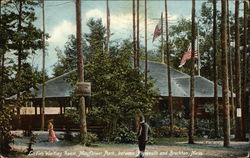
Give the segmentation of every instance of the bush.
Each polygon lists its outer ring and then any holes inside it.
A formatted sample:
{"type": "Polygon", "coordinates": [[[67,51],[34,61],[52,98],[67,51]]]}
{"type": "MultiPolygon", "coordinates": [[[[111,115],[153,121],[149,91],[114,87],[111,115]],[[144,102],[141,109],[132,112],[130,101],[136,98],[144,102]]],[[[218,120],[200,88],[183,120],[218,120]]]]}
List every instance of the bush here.
{"type": "Polygon", "coordinates": [[[8,108],[3,108],[1,109],[0,110],[0,154],[4,155],[8,155],[11,149],[10,144],[13,140],[13,137],[10,131],[11,127],[10,123],[12,116],[12,110],[8,108]]]}
{"type": "Polygon", "coordinates": [[[81,123],[79,122],[80,118],[79,114],[79,110],[75,109],[67,109],[65,112],[65,117],[66,117],[74,123],[77,124],[81,123]]]}
{"type": "MultiPolygon", "coordinates": [[[[170,127],[166,126],[161,126],[163,127],[156,127],[152,128],[153,133],[153,137],[161,138],[162,137],[169,137],[170,135],[170,127]]],[[[185,128],[180,127],[176,126],[173,126],[173,137],[186,137],[187,135],[187,129],[185,128]]]]}
{"type": "Polygon", "coordinates": [[[116,129],[111,135],[110,137],[110,141],[112,141],[116,143],[133,143],[137,142],[137,137],[135,132],[126,126],[124,125],[122,125],[116,129]]]}
{"type": "Polygon", "coordinates": [[[64,135],[64,139],[68,141],[72,141],[73,140],[73,136],[71,130],[70,132],[70,128],[67,127],[64,135]]]}
{"type": "Polygon", "coordinates": [[[82,138],[80,143],[86,146],[91,146],[92,143],[96,142],[98,138],[96,134],[88,133],[86,134],[85,134],[83,138],[82,138]]]}
{"type": "MultiPolygon", "coordinates": [[[[214,119],[210,119],[198,118],[196,124],[196,134],[199,138],[200,137],[208,136],[208,138],[214,138],[215,136],[214,121],[214,119]]],[[[223,127],[219,127],[219,134],[220,136],[223,132],[223,127]]],[[[223,124],[223,119],[220,119],[220,123],[218,124],[223,124]]]]}

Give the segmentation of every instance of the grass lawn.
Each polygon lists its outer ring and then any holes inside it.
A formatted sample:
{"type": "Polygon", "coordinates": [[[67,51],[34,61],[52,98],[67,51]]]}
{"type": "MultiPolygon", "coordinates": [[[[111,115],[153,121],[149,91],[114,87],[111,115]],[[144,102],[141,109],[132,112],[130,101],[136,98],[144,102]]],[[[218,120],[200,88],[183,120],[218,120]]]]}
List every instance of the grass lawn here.
{"type": "MultiPolygon", "coordinates": [[[[152,145],[176,145],[176,143],[187,142],[188,142],[188,138],[186,137],[174,137],[170,138],[155,138],[154,141],[156,143],[152,145]]],[[[104,148],[131,148],[139,146],[136,144],[138,143],[130,144],[117,144],[110,142],[111,143],[104,142],[100,143],[102,142],[97,142],[93,144],[92,143],[91,147],[104,148]]],[[[216,141],[219,139],[214,139],[200,138],[196,138],[193,140],[198,141],[216,141]]]]}
{"type": "MultiPolygon", "coordinates": [[[[174,137],[170,138],[156,138],[155,140],[157,145],[169,145],[181,142],[188,142],[188,137],[174,137]]],[[[194,138],[194,141],[216,141],[219,139],[215,139],[201,138],[194,138]]]]}

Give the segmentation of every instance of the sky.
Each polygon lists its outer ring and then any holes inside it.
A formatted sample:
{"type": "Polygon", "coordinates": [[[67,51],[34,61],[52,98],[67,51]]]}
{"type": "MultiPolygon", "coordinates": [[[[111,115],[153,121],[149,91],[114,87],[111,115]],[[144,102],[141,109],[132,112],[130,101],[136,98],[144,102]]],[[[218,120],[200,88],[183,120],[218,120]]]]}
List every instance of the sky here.
{"type": "MultiPolygon", "coordinates": [[[[67,41],[69,35],[76,33],[75,0],[66,0],[62,1],[56,0],[45,0],[45,32],[49,34],[50,38],[46,40],[46,44],[48,45],[46,49],[46,70],[50,77],[51,75],[52,77],[54,64],[57,62],[57,55],[55,49],[58,48],[63,51],[64,45],[67,41]]],[[[111,21],[110,28],[113,35],[111,38],[111,41],[127,39],[132,39],[132,0],[109,0],[110,16],[111,21]]],[[[105,27],[106,25],[106,0],[97,1],[99,0],[82,0],[81,3],[82,29],[82,33],[86,33],[90,32],[86,24],[89,18],[101,18],[105,27]]],[[[164,1],[154,0],[148,0],[147,6],[148,14],[148,50],[154,50],[159,45],[159,41],[152,42],[153,32],[155,27],[159,21],[161,13],[165,10],[164,5],[164,1]]],[[[169,25],[175,25],[178,19],[182,18],[191,19],[191,14],[192,0],[168,0],[168,7],[169,25]]],[[[144,0],[140,0],[140,40],[142,45],[144,45],[144,0]]],[[[42,64],[42,49],[38,53],[30,58],[31,64],[41,70],[42,64]]],[[[42,8],[37,7],[36,10],[37,16],[38,18],[35,24],[38,27],[42,29],[42,8]]],[[[203,0],[198,0],[200,1],[196,1],[196,13],[198,13],[202,4],[203,0]]],[[[218,10],[220,7],[218,4],[218,10]]]]}

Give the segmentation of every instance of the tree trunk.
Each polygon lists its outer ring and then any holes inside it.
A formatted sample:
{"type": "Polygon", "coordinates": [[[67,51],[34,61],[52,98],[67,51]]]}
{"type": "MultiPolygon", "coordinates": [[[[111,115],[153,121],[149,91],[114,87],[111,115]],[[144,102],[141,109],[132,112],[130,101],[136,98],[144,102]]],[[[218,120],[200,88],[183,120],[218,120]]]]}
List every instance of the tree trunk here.
{"type": "Polygon", "coordinates": [[[5,54],[4,56],[5,52],[2,50],[4,52],[0,52],[3,54],[1,55],[0,56],[0,61],[1,59],[0,66],[0,80],[1,78],[0,83],[1,83],[0,88],[1,95],[0,96],[0,109],[3,108],[4,100],[4,93],[3,89],[4,83],[4,75],[5,61],[5,54]]]}
{"type": "MultiPolygon", "coordinates": [[[[2,64],[3,66],[2,62],[3,63],[2,59],[3,59],[2,57],[4,53],[3,52],[3,43],[2,36],[0,36],[0,84],[1,82],[0,87],[0,110],[1,110],[3,106],[2,102],[3,98],[3,72],[2,74],[3,70],[3,68],[2,64]]],[[[2,6],[1,5],[2,1],[0,0],[0,34],[2,31],[2,21],[1,8],[2,6]]]]}
{"type": "Polygon", "coordinates": [[[247,111],[247,97],[247,55],[248,37],[248,33],[247,29],[248,23],[247,15],[248,11],[248,4],[245,0],[244,5],[244,46],[243,63],[243,74],[242,83],[243,81],[242,92],[242,125],[243,130],[242,133],[242,138],[245,139],[246,139],[246,129],[247,111]]]}
{"type": "Polygon", "coordinates": [[[227,21],[228,37],[228,64],[229,72],[228,70],[229,75],[229,79],[230,95],[231,106],[232,122],[233,127],[235,124],[235,114],[234,101],[233,90],[234,92],[233,87],[233,71],[232,64],[233,66],[232,60],[233,62],[232,58],[232,54],[230,42],[230,28],[229,11],[229,5],[228,0],[227,1],[227,13],[228,11],[227,17],[227,21]]]}
{"type": "Polygon", "coordinates": [[[44,0],[43,1],[42,6],[43,26],[43,33],[42,37],[43,43],[43,57],[42,61],[43,63],[42,68],[43,76],[42,74],[43,79],[42,84],[42,108],[41,113],[42,111],[41,116],[41,131],[44,131],[45,121],[44,115],[45,103],[45,20],[44,5],[44,0]]]}
{"type": "MultiPolygon", "coordinates": [[[[247,91],[247,101],[246,105],[247,107],[245,108],[249,109],[247,111],[247,115],[245,116],[248,116],[247,121],[250,122],[250,56],[248,53],[247,67],[248,71],[247,69],[247,88],[248,86],[247,91]]],[[[250,8],[249,8],[248,9],[248,37],[250,36],[250,30],[249,32],[250,28],[250,8]]],[[[247,127],[248,131],[248,134],[250,134],[250,126],[249,122],[247,127]]],[[[248,52],[250,52],[250,48],[248,45],[248,52]]],[[[249,44],[250,42],[250,38],[248,38],[248,42],[249,44]]],[[[250,7],[250,4],[249,6],[247,7],[250,7]]]]}
{"type": "MultiPolygon", "coordinates": [[[[237,111],[242,111],[241,102],[241,81],[240,64],[240,47],[239,22],[239,0],[235,0],[235,72],[236,78],[235,76],[236,88],[236,103],[237,113],[239,112],[237,111]]],[[[236,139],[242,140],[242,116],[238,116],[237,114],[236,123],[236,139]]]]}
{"type": "MultiPolygon", "coordinates": [[[[168,41],[169,43],[168,36],[169,36],[168,33],[168,13],[167,0],[165,0],[165,12],[166,28],[166,51],[167,57],[168,73],[168,83],[169,99],[169,106],[170,122],[170,135],[172,138],[173,132],[173,127],[174,123],[173,122],[173,111],[172,94],[171,81],[170,64],[170,55],[169,46],[168,41]]],[[[163,31],[163,28],[162,29],[163,31]]]]}
{"type": "Polygon", "coordinates": [[[145,86],[147,86],[147,78],[148,64],[148,60],[147,45],[147,0],[145,0],[145,86]]]}
{"type": "Polygon", "coordinates": [[[214,137],[217,138],[219,137],[219,112],[218,99],[217,82],[217,47],[216,43],[217,37],[217,0],[213,0],[213,56],[214,60],[213,64],[214,78],[214,128],[215,130],[214,137]]]}
{"type": "MultiPolygon", "coordinates": [[[[83,56],[82,52],[83,52],[82,42],[81,25],[81,0],[76,0],[76,25],[77,49],[77,66],[78,78],[78,82],[84,82],[84,70],[83,56]]],[[[86,113],[85,104],[85,100],[84,96],[80,96],[79,99],[79,105],[80,111],[79,109],[80,115],[80,137],[83,138],[87,133],[86,113]]]]}
{"type": "Polygon", "coordinates": [[[228,87],[228,72],[227,53],[227,22],[226,18],[227,16],[226,3],[228,3],[224,0],[221,0],[221,7],[222,13],[221,21],[222,25],[221,30],[221,39],[222,57],[222,76],[223,80],[222,80],[223,98],[224,116],[224,123],[223,121],[224,127],[223,129],[224,133],[224,147],[228,147],[230,144],[230,129],[229,106],[228,87]]]}
{"type": "Polygon", "coordinates": [[[194,79],[195,71],[194,73],[195,65],[194,55],[195,47],[195,36],[196,38],[195,31],[195,0],[192,0],[192,40],[191,47],[192,45],[191,52],[191,70],[190,77],[191,75],[190,84],[190,111],[189,116],[190,114],[189,133],[189,139],[188,143],[191,144],[195,143],[194,142],[194,138],[193,140],[194,134],[194,110],[195,106],[194,91],[194,79]]]}
{"type": "MultiPolygon", "coordinates": [[[[18,46],[19,47],[18,50],[18,70],[17,75],[18,83],[21,84],[20,77],[21,79],[21,74],[22,68],[21,70],[22,64],[22,57],[21,59],[22,51],[22,42],[19,41],[18,46]]],[[[17,112],[17,119],[18,121],[17,126],[19,129],[21,124],[20,113],[21,104],[20,91],[20,87],[16,87],[18,88],[17,97],[17,105],[18,103],[17,112]]],[[[20,0],[19,3],[19,13],[18,28],[18,32],[21,32],[22,20],[22,7],[23,3],[22,0],[20,0]]]]}

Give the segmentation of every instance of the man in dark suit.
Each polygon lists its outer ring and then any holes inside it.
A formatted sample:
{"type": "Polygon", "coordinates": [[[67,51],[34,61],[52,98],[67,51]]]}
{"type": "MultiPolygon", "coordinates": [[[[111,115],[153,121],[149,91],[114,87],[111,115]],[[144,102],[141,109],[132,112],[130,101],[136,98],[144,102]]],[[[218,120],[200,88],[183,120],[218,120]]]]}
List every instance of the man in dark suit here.
{"type": "Polygon", "coordinates": [[[140,152],[138,156],[136,157],[140,158],[144,158],[144,154],[146,145],[146,143],[148,140],[149,126],[145,121],[144,117],[142,115],[140,118],[140,122],[139,129],[137,133],[138,139],[138,143],[140,152]]]}

